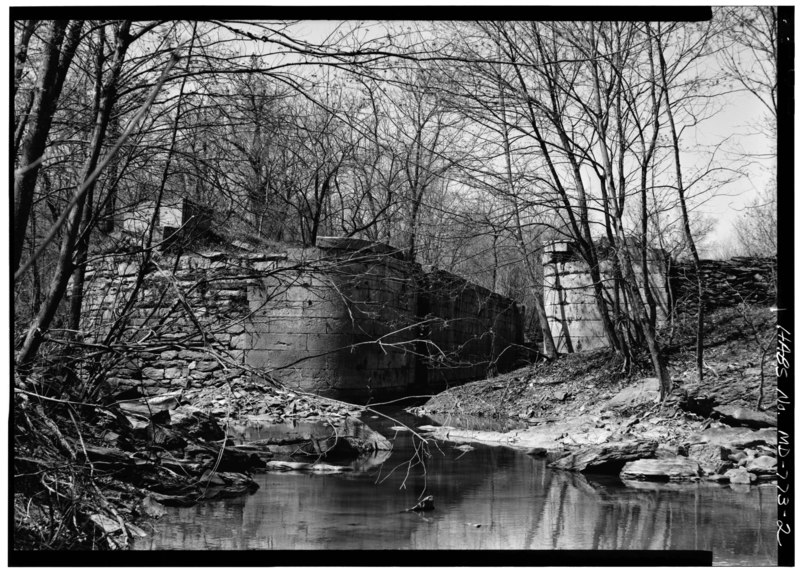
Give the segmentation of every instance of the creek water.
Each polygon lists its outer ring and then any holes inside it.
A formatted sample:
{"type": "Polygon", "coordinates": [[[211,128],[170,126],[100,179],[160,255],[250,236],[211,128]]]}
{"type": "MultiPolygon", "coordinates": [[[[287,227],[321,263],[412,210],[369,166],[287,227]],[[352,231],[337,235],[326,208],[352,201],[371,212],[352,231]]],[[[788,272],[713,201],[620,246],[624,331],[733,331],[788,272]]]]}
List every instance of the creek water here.
{"type": "MultiPolygon", "coordinates": [[[[250,496],[206,502],[187,508],[169,508],[167,514],[156,522],[153,534],[136,542],[137,550],[317,550],[400,549],[643,550],[711,550],[715,565],[776,565],[777,492],[774,484],[735,487],[710,483],[660,484],[643,482],[630,486],[613,477],[600,478],[547,469],[545,461],[506,448],[475,445],[472,451],[456,448],[457,444],[434,442],[424,450],[410,432],[392,429],[393,421],[368,417],[363,420],[395,443],[392,451],[357,463],[353,472],[328,475],[272,472],[254,476],[261,488],[250,496]],[[423,513],[404,512],[425,495],[434,495],[435,510],[423,513]]],[[[394,417],[413,428],[432,420],[394,411],[394,417]]]]}

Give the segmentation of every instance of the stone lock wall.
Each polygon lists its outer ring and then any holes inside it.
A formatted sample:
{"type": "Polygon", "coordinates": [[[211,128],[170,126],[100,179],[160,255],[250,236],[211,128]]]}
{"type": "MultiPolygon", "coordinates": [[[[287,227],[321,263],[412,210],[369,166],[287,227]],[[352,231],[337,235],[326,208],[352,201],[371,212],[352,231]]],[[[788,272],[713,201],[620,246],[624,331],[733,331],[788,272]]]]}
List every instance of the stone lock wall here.
{"type": "Polygon", "coordinates": [[[420,304],[425,310],[419,313],[436,317],[428,326],[429,356],[426,366],[428,383],[434,387],[471,380],[483,376],[492,369],[503,371],[513,367],[519,354],[517,350],[523,344],[524,310],[513,301],[444,271],[436,271],[426,276],[424,298],[420,304]]]}
{"type": "MultiPolygon", "coordinates": [[[[458,383],[484,376],[488,371],[512,367],[516,355],[514,344],[522,342],[522,311],[514,302],[451,275],[440,273],[429,276],[387,247],[350,239],[321,239],[317,248],[289,248],[277,253],[215,251],[179,256],[173,253],[157,253],[144,276],[143,287],[127,318],[118,346],[127,350],[124,356],[111,357],[109,383],[114,390],[137,386],[153,394],[196,385],[224,384],[227,380],[268,374],[306,390],[356,400],[399,394],[434,384],[458,383]]],[[[120,316],[136,281],[139,265],[127,254],[112,254],[100,259],[88,269],[82,328],[89,342],[100,342],[120,316]]]]}
{"type": "MultiPolygon", "coordinates": [[[[544,302],[548,323],[558,352],[585,351],[608,346],[604,326],[597,306],[593,284],[587,265],[567,242],[552,242],[546,246],[543,254],[544,276],[544,302]]],[[[669,312],[669,301],[665,259],[659,252],[648,252],[648,277],[651,291],[656,301],[658,319],[663,321],[669,312]]],[[[624,307],[625,296],[622,286],[614,276],[611,259],[606,258],[600,261],[600,272],[606,299],[609,303],[609,307],[613,307],[616,284],[620,302],[624,307]]],[[[633,265],[638,285],[642,283],[642,263],[634,261],[633,265]]],[[[640,294],[645,301],[644,289],[639,286],[640,294]]]]}
{"type": "Polygon", "coordinates": [[[252,367],[269,370],[278,369],[276,373],[282,380],[325,394],[337,394],[362,399],[370,395],[400,393],[415,383],[414,343],[417,296],[416,281],[405,263],[385,253],[363,252],[329,248],[306,248],[276,265],[274,272],[247,290],[252,317],[248,323],[249,347],[247,362],[252,367]]]}

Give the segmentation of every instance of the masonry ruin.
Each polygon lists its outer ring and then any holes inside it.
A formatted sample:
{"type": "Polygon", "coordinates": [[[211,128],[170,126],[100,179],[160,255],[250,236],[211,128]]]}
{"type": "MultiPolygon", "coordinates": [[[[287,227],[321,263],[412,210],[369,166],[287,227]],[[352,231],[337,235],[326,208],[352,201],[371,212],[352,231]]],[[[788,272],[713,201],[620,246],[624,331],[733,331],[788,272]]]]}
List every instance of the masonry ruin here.
{"type": "MultiPolygon", "coordinates": [[[[553,241],[545,245],[542,260],[544,271],[544,298],[546,315],[557,351],[563,353],[586,351],[609,346],[605,330],[597,304],[593,284],[588,265],[578,254],[573,243],[566,241],[553,241]]],[[[662,322],[670,313],[667,274],[667,257],[659,251],[649,249],[647,258],[648,280],[656,303],[657,319],[662,322]]],[[[611,255],[605,254],[600,261],[600,273],[609,307],[612,307],[616,296],[625,307],[625,296],[621,280],[614,275],[611,255]]],[[[641,261],[633,261],[633,268],[638,284],[642,284],[643,275],[641,261]]],[[[644,300],[644,289],[640,285],[639,290],[644,300]]]]}
{"type": "MultiPolygon", "coordinates": [[[[609,346],[597,304],[588,265],[578,254],[574,244],[567,241],[554,241],[545,245],[542,259],[544,274],[543,293],[548,324],[557,349],[560,353],[586,351],[609,346]]],[[[756,303],[769,303],[775,300],[774,277],[776,269],[776,258],[735,257],[730,260],[701,260],[700,270],[705,284],[704,292],[705,308],[710,309],[756,303]]],[[[656,303],[657,322],[663,325],[670,315],[694,313],[697,308],[697,275],[692,260],[672,260],[662,251],[650,249],[647,256],[648,278],[651,290],[656,303]]],[[[621,304],[626,302],[621,280],[614,276],[611,253],[601,248],[600,273],[609,307],[613,306],[614,296],[620,296],[621,304]]],[[[642,299],[645,299],[642,284],[642,263],[635,259],[633,266],[642,299]]]]}
{"type": "MultiPolygon", "coordinates": [[[[231,380],[273,378],[306,391],[358,401],[367,401],[401,394],[427,393],[511,369],[535,357],[524,337],[524,306],[440,269],[428,272],[389,246],[351,238],[320,237],[315,247],[259,246],[236,240],[226,246],[202,239],[209,234],[210,216],[187,201],[176,201],[159,210],[152,257],[145,259],[137,245],[119,243],[96,254],[87,268],[82,327],[87,343],[105,343],[109,332],[116,332],[113,351],[107,354],[108,386],[113,391],[135,388],[151,395],[193,386],[222,385],[231,380]]],[[[543,252],[544,298],[548,323],[559,353],[590,350],[608,346],[588,268],[568,241],[547,243],[543,252]]],[[[708,307],[773,300],[775,260],[743,258],[726,261],[702,261],[708,307]]],[[[648,255],[648,272],[660,322],[678,307],[690,312],[696,307],[694,267],[688,262],[674,262],[655,250],[648,255]]],[[[154,214],[154,209],[143,204],[122,226],[128,239],[143,234],[154,214]]],[[[601,256],[601,276],[609,302],[625,293],[613,273],[611,256],[601,256]]],[[[641,263],[633,265],[641,282],[641,263]]]]}
{"type": "Polygon", "coordinates": [[[358,401],[439,389],[513,368],[522,354],[524,309],[515,302],[446,272],[425,273],[418,265],[405,260],[403,253],[382,245],[354,239],[320,238],[316,247],[289,247],[262,252],[248,245],[183,253],[173,249],[155,253],[144,270],[136,302],[125,308],[139,278],[141,265],[126,253],[107,252],[87,269],[88,286],[85,297],[82,328],[91,343],[102,339],[114,326],[123,332],[118,343],[126,352],[111,359],[108,383],[115,391],[135,387],[152,394],[200,385],[221,384],[238,378],[272,378],[307,391],[358,401]]]}

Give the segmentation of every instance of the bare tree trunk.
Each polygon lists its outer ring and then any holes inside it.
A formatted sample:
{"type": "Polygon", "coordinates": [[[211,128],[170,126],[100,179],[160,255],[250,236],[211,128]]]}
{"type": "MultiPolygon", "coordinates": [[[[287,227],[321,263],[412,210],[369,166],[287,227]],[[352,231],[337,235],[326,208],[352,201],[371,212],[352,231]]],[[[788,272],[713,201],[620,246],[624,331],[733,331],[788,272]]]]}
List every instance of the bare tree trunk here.
{"type": "MultiPolygon", "coordinates": [[[[534,309],[537,315],[540,330],[543,336],[544,354],[552,358],[557,357],[557,351],[549,325],[544,304],[543,296],[538,287],[536,277],[524,239],[522,231],[518,196],[514,184],[511,163],[511,154],[504,93],[501,79],[500,91],[504,152],[505,156],[507,183],[510,195],[513,203],[515,220],[515,234],[527,273],[531,282],[531,287],[533,291],[534,309]]],[[[572,344],[568,342],[568,348],[572,344]]]]}
{"type": "MultiPolygon", "coordinates": [[[[642,300],[633,266],[630,245],[623,228],[621,207],[617,204],[614,220],[617,256],[623,271],[634,320],[641,325],[655,371],[660,383],[660,397],[662,402],[672,389],[671,379],[657,338],[654,312],[650,315],[642,300]]],[[[600,98],[601,88],[597,68],[596,54],[592,54],[592,68],[594,84],[594,93],[597,121],[596,120],[597,142],[605,171],[610,174],[613,172],[607,140],[606,126],[600,118],[604,115],[600,98]]],[[[642,204],[642,231],[646,232],[648,219],[646,204],[646,184],[640,189],[642,204]]],[[[645,253],[642,258],[643,268],[643,279],[645,294],[652,296],[646,286],[646,275],[647,262],[645,253]]],[[[614,201],[618,203],[616,183],[613,177],[609,177],[609,183],[614,201]]],[[[594,34],[592,28],[592,43],[594,48],[594,34]]]]}
{"type": "MultiPolygon", "coordinates": [[[[76,244],[74,260],[74,268],[70,298],[69,328],[76,333],[80,328],[80,320],[83,297],[85,274],[85,267],[87,258],[90,232],[93,225],[92,216],[94,198],[93,197],[93,187],[87,191],[81,220],[79,236],[76,244]]],[[[98,39],[97,49],[95,57],[95,110],[100,110],[103,87],[103,75],[105,32],[105,28],[101,26],[97,29],[98,39]]]]}
{"type": "Polygon", "coordinates": [[[12,97],[16,96],[23,71],[23,68],[27,59],[27,52],[30,39],[37,26],[38,20],[27,20],[23,25],[19,41],[16,46],[15,51],[15,58],[14,81],[12,97]]]}
{"type": "MultiPolygon", "coordinates": [[[[91,190],[82,194],[70,213],[65,226],[56,269],[51,280],[47,295],[38,314],[31,325],[22,349],[17,359],[18,367],[23,373],[34,359],[66,290],[69,279],[74,269],[73,256],[87,197],[91,190]]],[[[96,119],[89,148],[89,154],[82,170],[80,181],[87,181],[97,166],[117,88],[118,81],[130,39],[128,33],[131,21],[123,21],[118,28],[114,57],[108,79],[103,84],[101,97],[97,99],[96,119]]]]}
{"type": "Polygon", "coordinates": [[[696,327],[696,366],[699,380],[703,381],[704,321],[704,281],[701,270],[701,264],[691,230],[682,175],[680,158],[679,139],[669,95],[668,84],[666,74],[666,63],[663,52],[660,36],[655,37],[660,67],[660,75],[664,97],[664,102],[670,127],[671,140],[675,166],[676,183],[681,211],[684,237],[691,253],[696,274],[697,286],[698,308],[696,327]]]}
{"type": "Polygon", "coordinates": [[[79,41],[83,20],[73,21],[69,26],[69,34],[66,34],[68,27],[68,20],[56,20],[49,23],[48,33],[45,37],[46,48],[36,89],[36,93],[24,137],[20,146],[20,158],[14,180],[14,194],[13,241],[11,251],[12,274],[19,268],[25,236],[33,202],[34,191],[53,117],[66,75],[79,41]]]}

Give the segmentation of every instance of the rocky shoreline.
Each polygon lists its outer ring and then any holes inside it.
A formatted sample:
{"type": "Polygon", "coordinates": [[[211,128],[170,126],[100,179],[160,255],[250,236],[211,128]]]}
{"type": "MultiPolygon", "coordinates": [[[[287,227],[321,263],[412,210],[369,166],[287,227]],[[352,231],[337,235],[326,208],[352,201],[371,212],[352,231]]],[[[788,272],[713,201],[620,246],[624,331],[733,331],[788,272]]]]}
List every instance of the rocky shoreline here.
{"type": "Polygon", "coordinates": [[[242,380],[200,390],[182,390],[147,398],[121,399],[86,412],[79,424],[63,402],[44,400],[25,391],[17,391],[15,409],[18,438],[33,432],[46,435],[48,446],[28,451],[25,444],[17,448],[16,468],[21,477],[17,478],[15,549],[37,549],[48,525],[47,506],[29,502],[40,471],[68,471],[61,478],[63,499],[90,485],[92,492],[55,510],[75,513],[75,530],[62,540],[71,548],[129,549],[136,538],[145,538],[148,522],[164,515],[168,506],[187,507],[205,501],[252,494],[259,488],[252,475],[267,471],[292,471],[328,473],[362,470],[388,456],[392,443],[359,420],[363,407],[242,380]]]}
{"type": "MultiPolygon", "coordinates": [[[[551,468],[589,473],[616,474],[623,480],[680,481],[706,480],[715,482],[747,485],[777,479],[777,435],[774,419],[766,414],[742,407],[719,407],[715,409],[716,418],[703,419],[691,413],[657,404],[657,379],[643,379],[614,397],[579,415],[552,421],[537,422],[526,428],[502,432],[427,425],[417,428],[431,438],[462,443],[475,443],[506,446],[536,456],[546,457],[551,468]],[[654,401],[642,401],[622,412],[615,406],[621,403],[617,396],[629,397],[633,393],[643,396],[652,394],[654,401]]],[[[424,406],[413,410],[415,414],[442,416],[441,410],[433,413],[424,406]]]]}
{"type": "Polygon", "coordinates": [[[435,396],[412,412],[432,416],[443,426],[425,428],[429,436],[444,440],[502,445],[546,457],[553,469],[614,474],[627,481],[707,481],[742,486],[776,479],[778,465],[777,396],[774,374],[766,358],[770,348],[765,345],[775,320],[766,306],[717,309],[708,316],[705,357],[706,375],[699,381],[694,364],[691,331],[677,331],[668,355],[674,388],[663,404],[658,401],[658,380],[647,376],[646,365],[635,372],[625,371],[608,350],[563,356],[554,362],[537,364],[494,378],[455,387],[435,396]],[[521,427],[506,431],[482,431],[460,428],[448,419],[464,415],[515,421],[521,427]]]}

